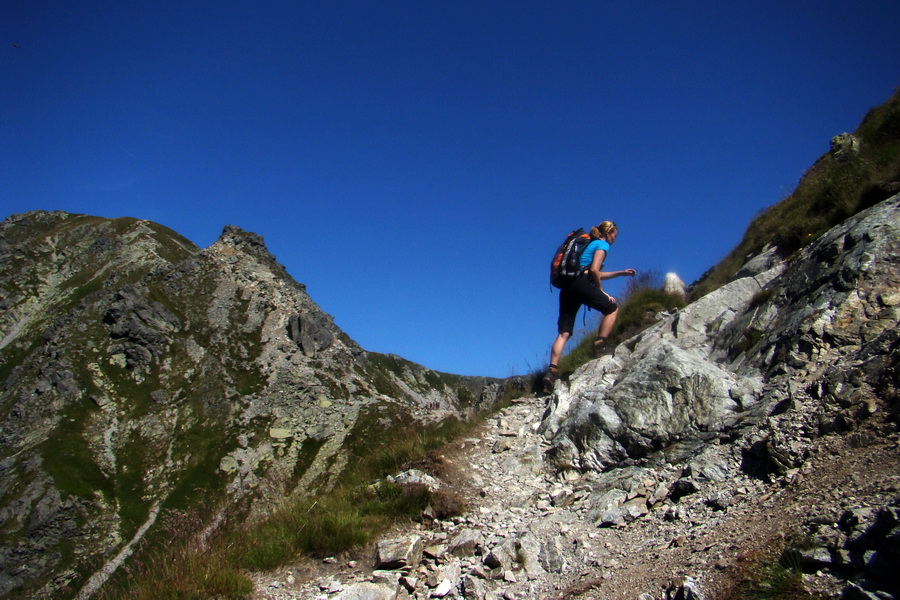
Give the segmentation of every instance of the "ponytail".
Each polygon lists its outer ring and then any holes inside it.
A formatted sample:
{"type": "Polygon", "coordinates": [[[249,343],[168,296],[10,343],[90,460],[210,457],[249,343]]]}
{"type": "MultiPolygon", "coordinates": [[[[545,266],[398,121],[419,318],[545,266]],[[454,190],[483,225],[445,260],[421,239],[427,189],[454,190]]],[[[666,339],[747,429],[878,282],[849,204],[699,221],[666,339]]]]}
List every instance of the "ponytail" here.
{"type": "Polygon", "coordinates": [[[617,225],[611,221],[605,221],[591,229],[590,234],[591,239],[594,240],[605,238],[607,234],[617,230],[617,225]]]}

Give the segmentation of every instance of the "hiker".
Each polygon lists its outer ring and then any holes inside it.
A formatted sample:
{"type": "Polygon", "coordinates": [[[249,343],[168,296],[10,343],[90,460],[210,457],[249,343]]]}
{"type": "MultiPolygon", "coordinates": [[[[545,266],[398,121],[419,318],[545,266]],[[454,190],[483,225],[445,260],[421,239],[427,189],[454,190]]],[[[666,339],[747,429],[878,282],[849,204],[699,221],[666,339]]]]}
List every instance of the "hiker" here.
{"type": "Polygon", "coordinates": [[[603,314],[593,348],[593,354],[595,358],[609,352],[605,343],[616,321],[618,306],[615,299],[602,290],[602,281],[623,276],[635,276],[637,272],[633,269],[618,271],[602,271],[603,265],[611,246],[617,238],[618,230],[615,222],[605,221],[590,230],[591,241],[585,248],[581,255],[579,264],[583,271],[560,287],[558,329],[558,335],[552,346],[549,369],[543,380],[545,391],[551,391],[559,373],[558,364],[566,344],[573,332],[578,309],[583,305],[599,311],[603,314]]]}

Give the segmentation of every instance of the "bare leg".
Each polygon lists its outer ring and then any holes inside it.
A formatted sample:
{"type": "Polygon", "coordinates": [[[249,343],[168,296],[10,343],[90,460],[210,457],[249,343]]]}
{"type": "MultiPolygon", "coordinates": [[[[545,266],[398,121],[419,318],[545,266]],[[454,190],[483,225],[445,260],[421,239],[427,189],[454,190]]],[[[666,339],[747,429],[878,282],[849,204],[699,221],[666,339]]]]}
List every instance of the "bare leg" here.
{"type": "Polygon", "coordinates": [[[610,335],[617,317],[617,310],[602,317],[599,327],[597,337],[593,344],[593,357],[596,358],[610,353],[610,348],[606,346],[607,337],[610,335]]]}
{"type": "Polygon", "coordinates": [[[559,333],[551,348],[550,363],[552,365],[558,365],[565,346],[571,335],[570,333],[559,333]]]}
{"type": "Polygon", "coordinates": [[[559,371],[558,364],[563,352],[566,343],[572,334],[568,333],[559,333],[551,348],[551,355],[549,368],[543,379],[543,388],[545,393],[552,393],[555,382],[559,375],[559,371]]]}
{"type": "Polygon", "coordinates": [[[617,318],[618,308],[617,310],[603,317],[600,323],[598,333],[598,338],[603,338],[604,340],[609,337],[617,318]]]}

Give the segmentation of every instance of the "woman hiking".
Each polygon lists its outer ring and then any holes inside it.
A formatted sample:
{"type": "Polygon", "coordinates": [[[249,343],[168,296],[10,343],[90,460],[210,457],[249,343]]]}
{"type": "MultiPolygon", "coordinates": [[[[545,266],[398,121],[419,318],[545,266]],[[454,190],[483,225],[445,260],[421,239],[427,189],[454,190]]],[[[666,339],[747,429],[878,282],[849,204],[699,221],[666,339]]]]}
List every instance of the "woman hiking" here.
{"type": "Polygon", "coordinates": [[[580,258],[580,265],[584,270],[576,277],[561,288],[559,300],[558,336],[552,345],[548,372],[543,379],[544,390],[550,393],[559,374],[558,364],[566,344],[573,332],[578,310],[583,304],[604,314],[600,322],[597,338],[593,346],[593,354],[595,358],[610,352],[605,343],[616,321],[618,306],[615,299],[602,290],[602,281],[623,276],[635,276],[636,271],[632,269],[617,271],[602,271],[603,264],[609,252],[610,246],[615,242],[618,232],[616,224],[610,221],[605,221],[590,230],[591,242],[586,246],[580,258]]]}

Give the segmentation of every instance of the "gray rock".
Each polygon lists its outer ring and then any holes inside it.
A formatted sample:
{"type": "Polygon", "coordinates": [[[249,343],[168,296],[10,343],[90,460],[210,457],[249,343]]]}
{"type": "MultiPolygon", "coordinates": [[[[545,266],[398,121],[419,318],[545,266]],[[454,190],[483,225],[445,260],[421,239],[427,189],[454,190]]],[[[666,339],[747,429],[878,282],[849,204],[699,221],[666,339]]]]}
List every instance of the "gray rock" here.
{"type": "Polygon", "coordinates": [[[628,515],[628,510],[623,506],[615,506],[603,512],[595,522],[596,527],[612,527],[624,525],[626,523],[628,515]]]}
{"type": "Polygon", "coordinates": [[[860,147],[860,141],[856,136],[845,132],[833,137],[830,141],[830,153],[836,160],[843,161],[847,161],[851,160],[859,153],[860,147]]]}
{"type": "Polygon", "coordinates": [[[442,598],[448,595],[454,588],[453,584],[450,580],[445,578],[438,585],[431,593],[430,596],[438,598],[442,598]]]}
{"type": "Polygon", "coordinates": [[[349,586],[333,598],[336,600],[399,600],[409,597],[405,590],[398,586],[394,586],[386,584],[372,583],[358,583],[349,586]]]}
{"type": "Polygon", "coordinates": [[[841,593],[842,600],[885,600],[876,594],[868,591],[864,589],[855,583],[851,583],[844,587],[841,593]]]}
{"type": "Polygon", "coordinates": [[[493,547],[483,559],[484,564],[491,569],[500,569],[504,571],[511,571],[518,563],[517,550],[515,540],[506,540],[506,541],[493,547]]]}
{"type": "Polygon", "coordinates": [[[331,323],[314,314],[303,313],[290,317],[288,324],[289,337],[296,342],[307,356],[316,356],[318,352],[322,351],[330,347],[333,342],[334,336],[329,330],[331,323]]]}
{"type": "Polygon", "coordinates": [[[437,491],[441,486],[440,481],[433,477],[417,469],[412,469],[400,473],[395,476],[390,476],[386,479],[394,484],[404,485],[423,486],[432,492],[437,491]]]}
{"type": "Polygon", "coordinates": [[[394,539],[381,541],[376,544],[375,550],[374,567],[378,569],[401,569],[407,567],[415,567],[421,562],[424,542],[421,536],[414,535],[394,539]]]}
{"type": "Polygon", "coordinates": [[[740,279],[746,277],[755,277],[768,271],[780,264],[782,260],[778,254],[777,250],[770,246],[766,246],[760,254],[752,257],[741,267],[735,275],[733,279],[740,279]]]}
{"type": "Polygon", "coordinates": [[[540,558],[542,550],[540,541],[536,535],[530,532],[523,532],[517,536],[493,547],[483,560],[484,564],[491,569],[500,569],[505,572],[511,572],[522,569],[530,576],[534,577],[546,573],[541,565],[540,558]]]}
{"type": "Polygon", "coordinates": [[[540,563],[544,570],[550,573],[564,573],[569,565],[562,547],[562,543],[560,537],[554,536],[542,544],[539,557],[540,563]]]}
{"type": "Polygon", "coordinates": [[[448,551],[452,554],[459,557],[474,556],[483,543],[483,537],[481,533],[473,529],[467,529],[462,531],[450,540],[447,545],[448,551]]]}
{"type": "Polygon", "coordinates": [[[835,564],[834,558],[827,548],[821,547],[812,548],[799,550],[798,552],[803,569],[807,571],[815,571],[819,569],[831,567],[835,564]]]}
{"type": "Polygon", "coordinates": [[[593,521],[600,517],[606,513],[619,507],[627,500],[627,493],[616,487],[601,494],[591,495],[588,500],[590,508],[587,514],[587,518],[593,521]]]}
{"type": "Polygon", "coordinates": [[[625,511],[625,517],[626,521],[631,521],[641,517],[649,513],[649,507],[648,509],[646,498],[641,497],[628,501],[620,507],[625,511]]]}
{"type": "Polygon", "coordinates": [[[469,576],[467,575],[462,578],[461,583],[462,597],[466,600],[484,600],[487,592],[487,590],[482,580],[476,577],[469,576]]]}
{"type": "Polygon", "coordinates": [[[676,481],[671,487],[669,493],[669,498],[674,501],[677,501],[686,496],[699,492],[699,487],[693,479],[689,478],[683,478],[676,481]]]}
{"type": "MultiPolygon", "coordinates": [[[[631,464],[666,460],[690,460],[714,438],[727,438],[735,427],[743,428],[798,405],[811,385],[791,383],[791,373],[828,372],[829,386],[843,386],[842,395],[859,393],[861,384],[849,381],[848,373],[858,364],[870,365],[870,381],[881,381],[887,376],[893,344],[882,337],[892,326],[896,331],[900,314],[888,303],[873,303],[859,298],[893,298],[892,282],[899,277],[896,261],[876,258],[900,255],[900,199],[895,197],[863,212],[830,231],[802,251],[788,271],[771,253],[747,266],[736,279],[645,330],[610,357],[589,362],[571,377],[568,386],[559,386],[542,419],[541,432],[552,441],[547,456],[559,471],[605,471],[631,464]],[[871,344],[858,345],[865,329],[872,328],[871,344]]],[[[741,467],[762,477],[782,476],[804,462],[808,444],[796,436],[774,430],[770,436],[747,445],[741,467]]],[[[696,471],[705,478],[718,482],[730,476],[736,465],[724,454],[696,471]]],[[[849,415],[854,420],[872,414],[871,404],[849,415]]],[[[832,412],[827,418],[839,423],[832,412]]]]}
{"type": "Polygon", "coordinates": [[[520,535],[516,544],[517,553],[522,569],[526,572],[529,577],[534,578],[544,575],[545,571],[540,560],[543,550],[540,538],[532,532],[528,531],[520,535]]]}

